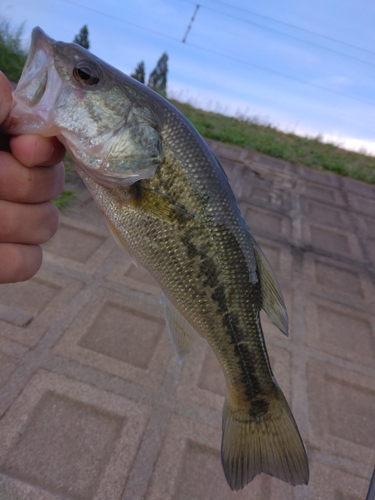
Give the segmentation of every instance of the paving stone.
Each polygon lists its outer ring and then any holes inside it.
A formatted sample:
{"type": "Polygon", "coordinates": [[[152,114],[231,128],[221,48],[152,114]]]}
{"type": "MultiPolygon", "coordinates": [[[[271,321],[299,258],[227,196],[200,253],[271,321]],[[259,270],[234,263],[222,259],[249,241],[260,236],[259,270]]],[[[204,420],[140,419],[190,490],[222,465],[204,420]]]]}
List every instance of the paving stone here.
{"type": "Polygon", "coordinates": [[[94,254],[103,243],[106,238],[98,236],[88,231],[79,230],[66,224],[60,224],[59,230],[54,237],[46,246],[47,250],[62,257],[64,257],[84,263],[94,254]]]}
{"type": "Polygon", "coordinates": [[[353,500],[364,499],[366,495],[368,487],[368,481],[354,474],[350,474],[343,471],[315,461],[311,461],[311,484],[310,491],[306,491],[306,499],[310,500],[353,500]]]}
{"type": "Polygon", "coordinates": [[[254,153],[253,160],[255,164],[261,164],[264,169],[271,169],[275,171],[286,171],[290,172],[295,170],[293,165],[283,160],[271,157],[257,153],[254,153]]]}
{"type": "Polygon", "coordinates": [[[0,352],[0,387],[2,387],[6,382],[11,373],[12,373],[17,366],[19,362],[20,361],[13,357],[0,352]]]}
{"type": "Polygon", "coordinates": [[[31,322],[33,318],[33,315],[21,310],[10,307],[0,303],[0,319],[8,323],[12,324],[16,326],[21,326],[21,327],[25,326],[31,322]]]}
{"type": "Polygon", "coordinates": [[[348,197],[350,205],[354,211],[373,217],[375,216],[375,197],[367,198],[366,196],[353,194],[349,193],[348,197]]]}
{"type": "Polygon", "coordinates": [[[368,247],[368,251],[370,259],[374,267],[375,267],[375,238],[372,238],[367,241],[368,247]]]}
{"type": "Polygon", "coordinates": [[[329,227],[308,222],[306,220],[302,222],[302,229],[303,239],[307,244],[331,254],[339,255],[358,260],[363,262],[364,258],[357,238],[354,234],[347,230],[338,229],[335,227],[329,227]]]}
{"type": "Polygon", "coordinates": [[[231,492],[226,483],[220,462],[221,420],[226,385],[221,367],[204,338],[195,343],[180,366],[174,353],[164,321],[158,285],[142,267],[136,268],[112,238],[93,200],[82,184],[77,184],[78,201],[63,214],[59,231],[52,241],[44,246],[44,266],[30,282],[0,286],[0,500],[182,500],[186,499],[353,500],[365,498],[373,467],[373,450],[375,443],[375,187],[214,141],[208,141],[225,169],[245,217],[275,272],[283,292],[290,320],[290,334],[287,339],[261,312],[261,319],[273,372],[292,408],[310,457],[311,477],[309,485],[295,488],[267,475],[260,475],[241,492],[231,492]]]}
{"type": "Polygon", "coordinates": [[[38,316],[59,293],[61,291],[61,287],[53,283],[49,280],[44,280],[39,276],[32,280],[24,282],[20,282],[11,286],[7,286],[1,287],[1,299],[4,304],[15,311],[20,310],[18,311],[28,314],[26,322],[21,322],[20,326],[24,326],[32,320],[34,316],[38,316]]]}
{"type": "Polygon", "coordinates": [[[375,187],[373,184],[369,184],[362,181],[357,180],[346,177],[341,177],[337,176],[345,191],[357,194],[361,196],[366,196],[367,198],[371,198],[375,200],[375,187]]]}
{"type": "Polygon", "coordinates": [[[118,438],[125,421],[120,418],[65,397],[48,392],[41,400],[30,417],[30,423],[17,443],[10,452],[6,458],[3,469],[12,475],[51,490],[76,498],[91,498],[97,488],[101,469],[108,465],[111,449],[118,438]],[[44,452],[41,456],[39,446],[42,441],[44,452]],[[86,471],[83,476],[82,470],[86,471]],[[96,458],[100,456],[100,461],[96,458]]]}
{"type": "Polygon", "coordinates": [[[0,290],[0,303],[7,308],[12,308],[15,315],[19,314],[21,318],[27,315],[32,316],[32,320],[23,325],[19,325],[16,321],[12,323],[0,317],[0,336],[6,337],[23,345],[32,347],[40,340],[47,330],[79,292],[83,286],[81,282],[44,269],[42,269],[35,277],[28,281],[9,285],[1,285],[0,290]]]}
{"type": "Polygon", "coordinates": [[[374,268],[375,266],[375,213],[373,220],[369,217],[361,215],[356,215],[356,221],[358,225],[360,235],[363,239],[363,243],[368,256],[374,268]]]}
{"type": "Polygon", "coordinates": [[[147,386],[161,386],[167,362],[172,355],[172,349],[166,330],[165,322],[159,301],[152,298],[148,304],[141,300],[138,295],[130,294],[126,296],[100,287],[96,292],[91,300],[80,312],[60,340],[53,349],[53,353],[120,377],[147,386]]]}
{"type": "Polygon", "coordinates": [[[126,470],[130,465],[137,450],[140,438],[149,414],[147,408],[93,387],[55,374],[41,371],[32,378],[8,414],[4,417],[0,431],[0,472],[11,477],[16,491],[20,482],[26,482],[38,488],[76,500],[103,499],[110,498],[119,499],[124,486],[126,470]]]}
{"type": "Polygon", "coordinates": [[[43,245],[44,255],[45,261],[54,264],[72,269],[73,271],[80,272],[94,273],[113,250],[115,247],[115,243],[108,230],[103,223],[96,225],[81,221],[67,218],[63,216],[60,219],[60,224],[59,229],[54,237],[50,241],[43,245]]]}
{"type": "Polygon", "coordinates": [[[5,475],[0,474],[0,496],[1,500],[65,500],[61,495],[48,492],[36,486],[15,479],[5,475]]]}
{"type": "Polygon", "coordinates": [[[315,275],[316,283],[321,286],[333,289],[350,294],[350,295],[363,296],[363,292],[360,281],[360,277],[355,271],[347,270],[331,263],[329,264],[321,260],[316,260],[315,265],[315,275]]]}
{"type": "Polygon", "coordinates": [[[375,289],[367,273],[362,268],[340,262],[335,259],[318,256],[310,253],[306,253],[304,259],[304,274],[306,287],[316,294],[317,293],[329,300],[333,300],[346,303],[352,305],[359,302],[363,306],[369,305],[369,311],[373,311],[373,307],[375,295],[375,289]]]}
{"type": "Polygon", "coordinates": [[[217,360],[206,341],[202,339],[195,343],[185,358],[181,368],[181,375],[175,393],[176,399],[193,404],[204,406],[215,409],[221,414],[224,402],[225,388],[224,376],[217,360]]]}
{"type": "Polygon", "coordinates": [[[366,464],[372,464],[371,456],[373,445],[373,437],[375,433],[375,394],[374,379],[351,370],[341,368],[331,364],[318,361],[310,360],[308,367],[308,389],[310,422],[312,433],[309,440],[313,446],[339,456],[350,458],[357,463],[363,463],[362,471],[366,471],[366,464]]]}
{"type": "Polygon", "coordinates": [[[287,176],[281,175],[277,177],[271,176],[262,177],[259,173],[247,168],[242,176],[237,180],[235,193],[239,202],[249,202],[253,205],[271,209],[287,214],[292,209],[291,192],[285,188],[285,184],[290,180],[287,176]]]}
{"type": "Polygon", "coordinates": [[[105,221],[104,221],[100,210],[88,191],[85,186],[81,184],[77,189],[77,185],[72,187],[77,193],[79,200],[71,206],[68,206],[64,211],[64,215],[59,219],[63,222],[65,220],[65,216],[67,217],[66,221],[70,224],[74,221],[80,224],[85,223],[90,232],[94,227],[102,231],[106,226],[105,221]]]}
{"type": "Polygon", "coordinates": [[[375,238],[375,222],[373,219],[365,217],[357,217],[361,229],[366,236],[366,237],[375,238]]]}
{"type": "Polygon", "coordinates": [[[148,367],[156,346],[160,339],[163,329],[159,321],[155,321],[155,317],[149,316],[145,314],[140,314],[117,303],[106,302],[100,310],[96,319],[89,330],[81,339],[77,344],[80,346],[124,362],[132,364],[140,368],[145,369],[148,367]]]}
{"type": "Polygon", "coordinates": [[[299,193],[306,197],[316,201],[323,202],[327,204],[339,206],[345,206],[346,204],[340,191],[341,190],[329,186],[325,183],[309,182],[300,180],[298,184],[298,189],[299,193]]]}
{"type": "Polygon", "coordinates": [[[140,265],[135,266],[130,257],[123,252],[122,251],[116,263],[106,277],[109,281],[120,284],[130,289],[160,297],[160,287],[147,270],[140,265]]]}
{"type": "Polygon", "coordinates": [[[297,166],[297,170],[296,173],[299,179],[309,181],[315,184],[320,184],[324,186],[330,186],[334,188],[340,188],[340,182],[341,178],[336,175],[326,171],[312,169],[301,166],[297,166]]]}
{"type": "Polygon", "coordinates": [[[245,150],[239,147],[227,144],[224,144],[217,141],[209,140],[211,139],[206,139],[207,144],[208,144],[214,153],[221,161],[226,160],[242,161],[251,158],[254,152],[247,150],[245,150]]]}
{"type": "Polygon", "coordinates": [[[266,210],[256,206],[242,203],[240,207],[245,220],[251,231],[256,235],[258,234],[263,235],[272,235],[272,236],[290,240],[291,236],[291,220],[287,217],[279,213],[266,210]]]}
{"type": "Polygon", "coordinates": [[[348,213],[340,209],[331,207],[321,203],[312,200],[305,197],[301,197],[301,208],[302,214],[306,217],[311,221],[323,225],[336,227],[340,227],[346,229],[350,228],[352,224],[350,219],[348,213]]]}
{"type": "MultiPolygon", "coordinates": [[[[267,500],[271,498],[268,478],[258,477],[252,482],[251,487],[238,492],[232,492],[226,483],[220,464],[220,429],[214,429],[181,417],[172,417],[170,425],[163,446],[152,477],[146,500],[154,500],[162,498],[166,500],[186,500],[204,498],[208,500],[225,499],[254,499],[261,498],[267,500]]],[[[280,487],[279,492],[289,488],[285,484],[286,488],[280,487]]],[[[281,495],[277,498],[289,498],[281,495]]]]}
{"type": "Polygon", "coordinates": [[[309,345],[318,349],[354,362],[367,365],[372,368],[375,368],[375,319],[373,315],[349,307],[345,305],[341,305],[319,298],[311,296],[305,307],[306,322],[307,328],[307,341],[309,345]]]}

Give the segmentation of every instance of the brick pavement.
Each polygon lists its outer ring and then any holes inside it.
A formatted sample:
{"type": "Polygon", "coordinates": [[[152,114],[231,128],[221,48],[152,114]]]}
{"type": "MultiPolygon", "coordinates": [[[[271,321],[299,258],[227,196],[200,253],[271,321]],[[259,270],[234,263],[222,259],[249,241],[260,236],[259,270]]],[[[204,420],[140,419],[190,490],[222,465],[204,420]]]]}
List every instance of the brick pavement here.
{"type": "Polygon", "coordinates": [[[81,189],[80,201],[62,216],[59,232],[46,246],[43,269],[30,282],[0,286],[0,500],[231,500],[319,500],[364,500],[375,461],[375,187],[323,172],[315,171],[209,140],[227,172],[245,218],[268,257],[280,281],[291,320],[290,338],[285,337],[266,319],[262,319],[273,369],[294,413],[310,456],[311,484],[294,488],[263,474],[240,492],[232,494],[225,482],[220,462],[221,418],[225,381],[216,360],[204,340],[195,345],[180,367],[174,354],[165,327],[157,284],[144,270],[135,268],[110,237],[102,219],[88,193],[81,189]]]}

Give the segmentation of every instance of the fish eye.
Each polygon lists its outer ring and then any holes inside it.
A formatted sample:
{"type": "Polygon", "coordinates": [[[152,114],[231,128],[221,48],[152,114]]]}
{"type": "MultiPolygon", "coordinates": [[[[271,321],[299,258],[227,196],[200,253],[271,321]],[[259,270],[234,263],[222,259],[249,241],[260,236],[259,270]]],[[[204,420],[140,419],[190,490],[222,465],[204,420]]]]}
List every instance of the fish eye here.
{"type": "Polygon", "coordinates": [[[100,81],[99,74],[99,70],[96,65],[89,61],[80,61],[74,68],[73,72],[73,76],[76,81],[80,84],[84,86],[91,86],[95,85],[100,81]]]}

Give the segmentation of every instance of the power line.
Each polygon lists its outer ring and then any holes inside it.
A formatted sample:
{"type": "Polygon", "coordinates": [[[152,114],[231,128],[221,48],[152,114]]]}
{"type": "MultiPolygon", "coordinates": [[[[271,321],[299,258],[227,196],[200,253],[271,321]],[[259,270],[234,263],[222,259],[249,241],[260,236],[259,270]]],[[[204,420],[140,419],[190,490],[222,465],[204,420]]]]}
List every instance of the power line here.
{"type": "Polygon", "coordinates": [[[192,17],[190,23],[187,28],[187,30],[182,40],[183,43],[185,43],[190,30],[195,19],[195,18],[200,6],[199,4],[196,4],[196,7],[192,17]]]}
{"type": "MultiPolygon", "coordinates": [[[[273,32],[285,37],[291,38],[300,42],[314,46],[319,48],[339,55],[356,61],[361,63],[375,67],[375,64],[356,57],[357,56],[352,56],[320,44],[303,39],[294,35],[288,34],[273,28],[263,26],[252,21],[242,18],[237,17],[230,14],[224,13],[220,11],[204,5],[200,5],[203,8],[219,14],[223,16],[228,17],[259,28],[265,30],[273,32]]],[[[182,0],[188,3],[195,3],[191,0],[182,0]]],[[[245,12],[250,12],[249,10],[245,12]]]]}
{"type": "Polygon", "coordinates": [[[302,79],[288,75],[278,71],[270,69],[254,63],[251,63],[242,59],[222,53],[218,51],[194,44],[189,42],[187,45],[209,52],[210,52],[223,57],[234,60],[243,64],[254,67],[263,71],[274,74],[278,76],[307,85],[332,93],[354,100],[370,105],[375,106],[375,102],[368,101],[339,91],[334,90],[324,86],[310,82],[308,82],[302,79]]]}
{"type": "Polygon", "coordinates": [[[325,35],[288,23],[276,19],[268,16],[263,15],[247,9],[229,4],[220,0],[210,0],[212,1],[229,7],[238,10],[242,11],[261,18],[269,20],[273,22],[287,26],[316,36],[322,38],[342,44],[347,46],[370,54],[375,55],[375,52],[365,48],[357,46],[341,40],[325,35]]]}
{"type": "Polygon", "coordinates": [[[59,0],[65,2],[96,13],[122,23],[128,24],[137,28],[145,30],[158,35],[172,40],[181,43],[181,41],[179,38],[171,36],[153,29],[144,27],[135,23],[104,12],[78,3],[71,0],[59,0]]]}
{"type": "MultiPolygon", "coordinates": [[[[375,102],[368,101],[342,92],[331,89],[327,87],[309,82],[302,79],[285,74],[245,60],[205,47],[187,42],[184,44],[193,47],[196,49],[211,53],[258,69],[281,77],[293,81],[307,85],[353,100],[369,105],[375,106],[375,102]]],[[[142,26],[132,22],[90,7],[85,6],[72,0],[61,0],[61,1],[72,4],[81,8],[86,9],[101,15],[115,20],[119,22],[131,25],[135,27],[158,35],[176,42],[181,43],[181,40],[177,38],[147,27],[142,26]]]]}

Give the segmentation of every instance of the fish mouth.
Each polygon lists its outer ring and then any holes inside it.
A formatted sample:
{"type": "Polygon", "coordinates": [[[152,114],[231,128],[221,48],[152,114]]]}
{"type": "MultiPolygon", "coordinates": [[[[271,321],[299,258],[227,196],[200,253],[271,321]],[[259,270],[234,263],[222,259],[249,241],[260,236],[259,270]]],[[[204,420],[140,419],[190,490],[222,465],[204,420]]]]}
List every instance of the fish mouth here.
{"type": "MultiPolygon", "coordinates": [[[[54,66],[54,47],[55,41],[46,35],[41,28],[37,27],[33,29],[30,49],[19,81],[13,95],[13,107],[9,116],[3,127],[7,132],[14,133],[37,132],[41,133],[47,130],[50,113],[53,108],[56,97],[61,89],[62,83],[54,66]]],[[[54,135],[54,131],[52,131],[46,135],[54,135]]]]}
{"type": "Polygon", "coordinates": [[[48,71],[49,67],[53,61],[53,48],[54,40],[46,35],[41,28],[37,27],[32,30],[32,37],[30,50],[19,82],[17,86],[16,97],[21,98],[29,107],[33,107],[39,103],[45,92],[48,80],[48,71]]]}

